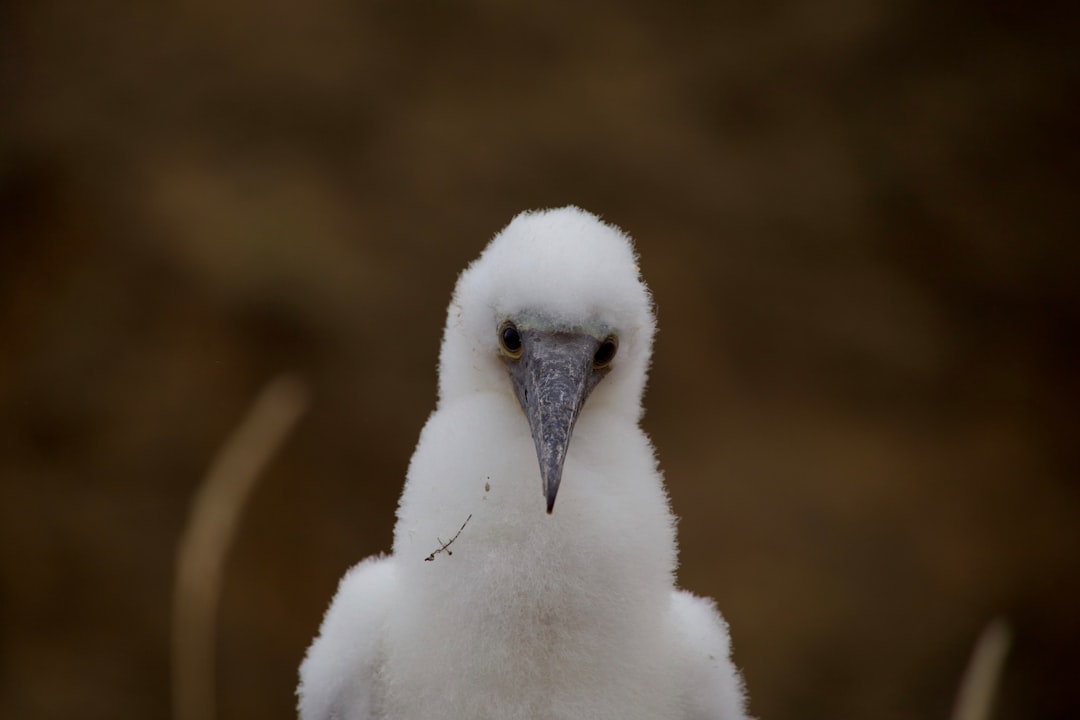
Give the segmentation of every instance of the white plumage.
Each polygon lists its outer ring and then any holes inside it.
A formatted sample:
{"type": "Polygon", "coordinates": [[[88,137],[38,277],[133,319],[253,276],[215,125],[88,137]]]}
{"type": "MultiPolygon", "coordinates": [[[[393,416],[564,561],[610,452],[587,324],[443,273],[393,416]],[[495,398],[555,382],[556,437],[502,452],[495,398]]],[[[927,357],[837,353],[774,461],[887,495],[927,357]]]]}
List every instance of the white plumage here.
{"type": "Polygon", "coordinates": [[[711,602],[674,588],[676,545],[673,519],[651,445],[638,425],[655,324],[650,296],[639,275],[632,244],[622,232],[577,207],[518,215],[460,277],[448,313],[440,360],[439,401],[419,439],[399,507],[392,555],[366,559],[347,573],[300,670],[299,709],[304,720],[430,719],[745,719],[741,680],[730,659],[727,627],[711,602]]]}

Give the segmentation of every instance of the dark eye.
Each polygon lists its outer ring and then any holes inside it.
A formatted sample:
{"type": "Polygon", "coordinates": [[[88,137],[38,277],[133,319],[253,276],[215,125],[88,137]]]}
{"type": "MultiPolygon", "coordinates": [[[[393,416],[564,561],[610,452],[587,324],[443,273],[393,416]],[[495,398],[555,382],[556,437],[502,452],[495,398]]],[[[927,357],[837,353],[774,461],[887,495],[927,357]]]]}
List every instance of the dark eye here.
{"type": "Polygon", "coordinates": [[[608,336],[601,344],[594,355],[593,362],[593,368],[600,369],[607,367],[613,359],[617,351],[618,344],[616,336],[608,336]]]}
{"type": "Polygon", "coordinates": [[[519,358],[522,353],[522,344],[519,332],[515,325],[511,321],[506,321],[500,326],[499,333],[499,339],[502,349],[510,358],[515,359],[519,358]]]}

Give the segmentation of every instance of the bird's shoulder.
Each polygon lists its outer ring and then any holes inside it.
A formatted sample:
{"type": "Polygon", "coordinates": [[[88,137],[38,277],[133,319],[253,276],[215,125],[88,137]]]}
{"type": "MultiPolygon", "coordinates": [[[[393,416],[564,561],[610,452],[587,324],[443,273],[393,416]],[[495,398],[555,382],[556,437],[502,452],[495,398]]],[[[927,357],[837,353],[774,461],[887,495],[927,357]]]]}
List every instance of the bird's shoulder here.
{"type": "Polygon", "coordinates": [[[717,609],[713,601],[682,590],[673,590],[669,607],[669,618],[680,650],[679,654],[685,664],[686,698],[690,718],[718,718],[722,720],[742,720],[746,717],[743,681],[730,656],[731,646],[727,624],[717,609]]]}
{"type": "Polygon", "coordinates": [[[385,618],[394,601],[397,582],[393,557],[379,556],[368,558],[350,569],[342,579],[322,622],[319,633],[308,650],[300,669],[299,703],[300,717],[304,720],[325,720],[351,718],[365,720],[370,717],[373,679],[378,662],[385,618]]]}

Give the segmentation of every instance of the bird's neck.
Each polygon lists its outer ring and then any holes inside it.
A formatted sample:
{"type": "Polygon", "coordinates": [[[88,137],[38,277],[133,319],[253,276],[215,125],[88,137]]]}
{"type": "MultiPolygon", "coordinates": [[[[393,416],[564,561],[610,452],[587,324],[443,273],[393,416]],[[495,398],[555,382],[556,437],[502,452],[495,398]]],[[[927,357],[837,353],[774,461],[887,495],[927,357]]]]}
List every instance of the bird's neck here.
{"type": "Polygon", "coordinates": [[[431,417],[418,446],[399,511],[394,550],[405,592],[432,606],[417,612],[454,622],[466,617],[498,623],[515,617],[519,628],[543,623],[553,613],[562,615],[561,622],[578,621],[599,626],[632,617],[636,607],[654,611],[672,588],[675,554],[673,523],[648,442],[633,421],[582,414],[572,440],[554,513],[546,513],[533,441],[516,400],[488,395],[442,406],[431,417]]]}

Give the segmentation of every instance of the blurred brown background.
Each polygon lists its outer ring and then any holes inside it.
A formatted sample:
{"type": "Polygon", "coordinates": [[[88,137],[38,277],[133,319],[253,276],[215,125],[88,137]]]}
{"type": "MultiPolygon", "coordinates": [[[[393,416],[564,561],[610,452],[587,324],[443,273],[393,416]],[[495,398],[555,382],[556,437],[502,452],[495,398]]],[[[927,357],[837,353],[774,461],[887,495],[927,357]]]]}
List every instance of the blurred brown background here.
{"type": "Polygon", "coordinates": [[[200,477],[261,386],[282,369],[299,372],[311,386],[311,407],[254,493],[227,568],[218,645],[221,718],[292,718],[296,668],[346,567],[389,546],[396,499],[415,439],[434,401],[436,357],[446,303],[457,273],[518,210],[573,203],[599,213],[636,237],[661,320],[646,416],[680,517],[683,585],[716,598],[729,621],[757,716],[769,718],[946,718],[973,640],[987,620],[1004,613],[1016,631],[995,718],[1080,718],[1080,506],[1078,434],[1080,305],[1076,214],[1078,173],[1076,14],[1064,4],[857,0],[559,4],[476,2],[171,2],[34,0],[0,7],[0,718],[163,718],[169,715],[168,630],[175,547],[200,477]]]}

